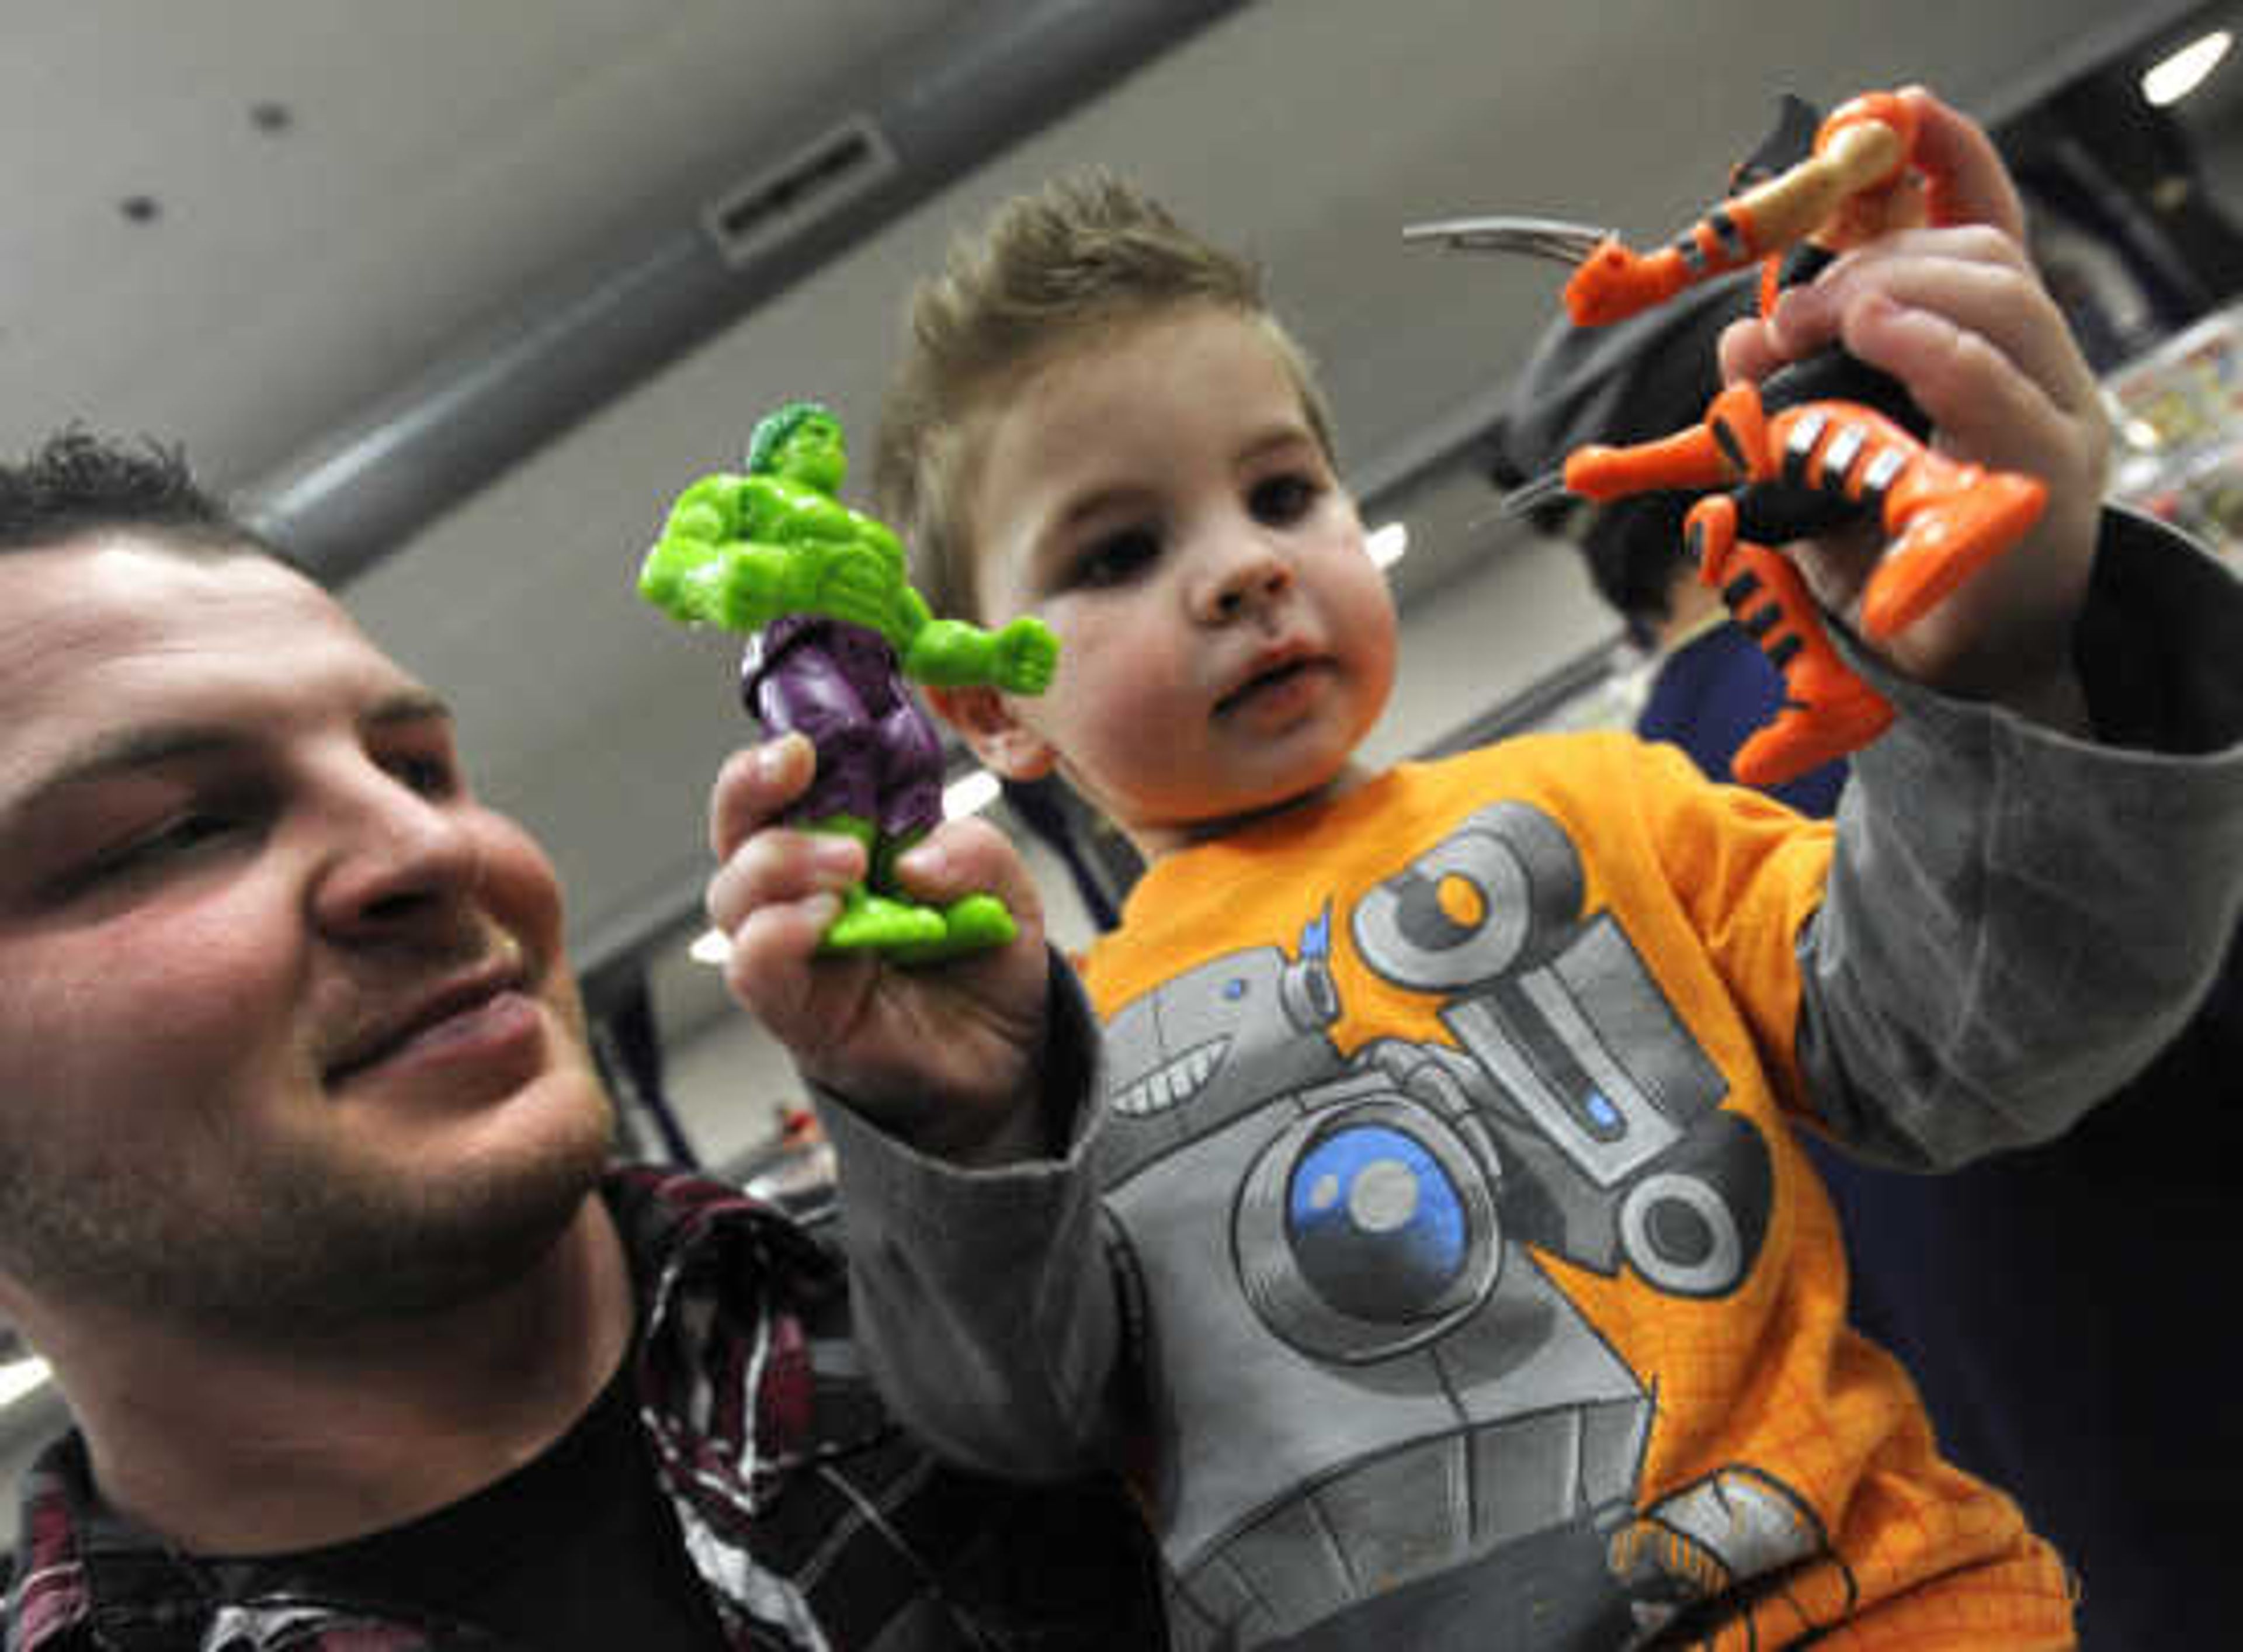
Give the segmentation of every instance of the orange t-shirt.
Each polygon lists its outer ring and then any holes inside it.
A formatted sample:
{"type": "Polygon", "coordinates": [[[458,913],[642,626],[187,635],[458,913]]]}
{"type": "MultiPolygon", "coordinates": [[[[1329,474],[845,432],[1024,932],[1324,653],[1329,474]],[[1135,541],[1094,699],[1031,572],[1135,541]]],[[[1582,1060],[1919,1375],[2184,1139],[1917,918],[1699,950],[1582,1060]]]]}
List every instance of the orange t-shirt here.
{"type": "Polygon", "coordinates": [[[1793,1054],[1802,988],[1797,944],[1821,898],[1833,834],[1749,792],[1704,785],[1680,754],[1619,736],[1531,737],[1436,763],[1402,765],[1344,794],[1156,862],[1082,968],[1107,1033],[1108,1086],[1094,1163],[1139,1302],[1156,1439],[1146,1486],[1187,1609],[1256,1639],[1377,1608],[1380,1595],[1481,1568],[1549,1620],[1690,1629],[1690,1645],[1767,1649],[1821,1634],[1829,1646],[1923,1649],[2070,1646],[2070,1581],[2010,1499],[1943,1463],[1902,1367],[1845,1327],[1846,1263],[1831,1209],[1789,1126],[1815,1116],[1793,1054]]]}

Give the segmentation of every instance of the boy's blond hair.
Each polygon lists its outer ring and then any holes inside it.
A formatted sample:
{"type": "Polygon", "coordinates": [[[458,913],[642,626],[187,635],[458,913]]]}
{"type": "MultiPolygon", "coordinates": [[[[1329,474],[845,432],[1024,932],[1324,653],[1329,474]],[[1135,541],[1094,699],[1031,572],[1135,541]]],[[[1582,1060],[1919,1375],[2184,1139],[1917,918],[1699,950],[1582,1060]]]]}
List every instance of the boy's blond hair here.
{"type": "Polygon", "coordinates": [[[912,548],[915,582],[937,613],[979,621],[971,527],[965,518],[983,414],[1036,368],[1128,326],[1206,304],[1231,310],[1263,326],[1298,389],[1306,419],[1329,457],[1335,453],[1328,410],[1307,354],[1268,308],[1258,266],[1196,236],[1142,191],[1099,169],[1063,178],[1002,205],[978,235],[954,242],[944,273],[921,283],[912,296],[905,359],[884,405],[874,466],[875,509],[912,548]]]}

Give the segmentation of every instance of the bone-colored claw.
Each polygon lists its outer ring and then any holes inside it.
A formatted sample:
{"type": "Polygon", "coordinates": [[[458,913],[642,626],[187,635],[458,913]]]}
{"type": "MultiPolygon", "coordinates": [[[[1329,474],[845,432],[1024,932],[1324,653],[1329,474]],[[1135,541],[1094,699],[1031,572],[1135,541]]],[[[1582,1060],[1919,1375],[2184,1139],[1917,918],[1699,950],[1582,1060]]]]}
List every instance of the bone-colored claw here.
{"type": "Polygon", "coordinates": [[[1435,240],[1445,243],[1452,250],[1521,253],[1576,265],[1606,240],[1617,239],[1613,231],[1571,221],[1517,215],[1485,215],[1424,222],[1405,226],[1402,233],[1404,240],[1435,240]]]}

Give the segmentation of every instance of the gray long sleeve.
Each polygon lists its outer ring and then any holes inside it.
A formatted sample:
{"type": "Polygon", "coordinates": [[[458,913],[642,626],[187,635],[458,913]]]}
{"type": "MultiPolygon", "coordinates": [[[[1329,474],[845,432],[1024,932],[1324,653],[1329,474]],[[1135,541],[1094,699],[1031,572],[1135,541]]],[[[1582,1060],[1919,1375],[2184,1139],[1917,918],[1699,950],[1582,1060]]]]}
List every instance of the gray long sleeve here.
{"type": "Polygon", "coordinates": [[[942,1453],[994,1472],[1025,1478],[1057,1478],[1107,1462],[1118,1422],[1116,1372],[1124,1352],[1117,1285],[1100,1233],[1097,1191],[1085,1163],[1095,1123],[1096,1021],[1073,972],[1054,957],[1047,1079],[1054,1136],[1069,1143],[1063,1157],[972,1171],[922,1155],[866,1123],[831,1094],[818,1095],[820,1116],[836,1147],[859,1338],[872,1376],[907,1421],[942,1453]]]}
{"type": "Polygon", "coordinates": [[[1831,1133],[1866,1156],[1910,1167],[1949,1167],[1987,1151],[2053,1137],[2144,1066],[2171,1038],[2213,981],[2243,905],[2243,584],[2213,560],[2144,519],[2109,513],[2076,652],[2098,738],[2071,740],[1994,707],[1949,700],[1867,663],[1865,668],[1902,712],[1890,733],[1856,758],[1824,906],[1801,941],[1806,986],[1798,1049],[1809,1090],[1831,1133]]]}

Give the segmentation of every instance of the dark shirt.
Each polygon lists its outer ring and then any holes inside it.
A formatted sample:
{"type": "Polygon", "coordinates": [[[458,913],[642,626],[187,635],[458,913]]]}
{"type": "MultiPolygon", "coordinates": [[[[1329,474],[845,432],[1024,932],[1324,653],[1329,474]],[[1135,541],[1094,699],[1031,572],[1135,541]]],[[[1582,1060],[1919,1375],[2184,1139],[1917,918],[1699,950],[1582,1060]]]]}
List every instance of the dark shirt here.
{"type": "Polygon", "coordinates": [[[543,1456],[457,1504],[399,1528],[331,1547],[258,1561],[207,1563],[220,1575],[239,1568],[244,1584],[260,1569],[287,1566],[311,1581],[314,1592],[340,1601],[414,1602],[414,1610],[479,1626],[513,1643],[549,1652],[612,1652],[620,1648],[674,1648],[682,1652],[724,1652],[727,1640],[705,1588],[686,1557],[677,1514],[658,1487],[627,1376],[618,1375],[585,1416],[543,1456]]]}
{"type": "Polygon", "coordinates": [[[814,1643],[890,1652],[1132,1652],[1162,1646],[1156,1562],[1141,1521],[1112,1482],[1017,1487],[943,1467],[893,1426],[860,1370],[846,1330],[845,1279],[836,1252],[797,1223],[720,1183],[648,1170],[617,1170],[603,1189],[630,1256],[641,1324],[626,1379],[540,1460],[450,1509],[362,1542],[286,1556],[221,1561],[182,1554],[101,1504],[77,1433],[58,1440],[35,1464],[24,1486],[17,1568],[3,1620],[7,1651],[445,1652],[593,1644],[786,1652],[814,1643]],[[617,1599],[587,1609],[636,1615],[627,1635],[587,1623],[573,1641],[546,1639],[548,1624],[605,1588],[617,1599]]]}

